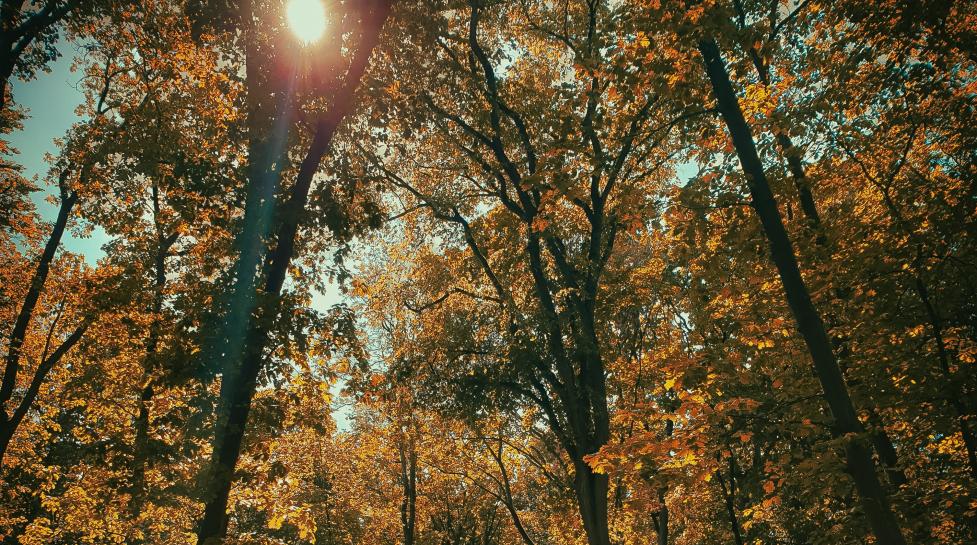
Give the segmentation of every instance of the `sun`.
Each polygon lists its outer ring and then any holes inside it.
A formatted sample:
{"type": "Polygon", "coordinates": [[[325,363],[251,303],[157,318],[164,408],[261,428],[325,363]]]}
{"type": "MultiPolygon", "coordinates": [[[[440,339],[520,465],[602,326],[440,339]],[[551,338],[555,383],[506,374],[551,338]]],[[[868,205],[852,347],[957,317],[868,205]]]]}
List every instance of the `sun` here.
{"type": "Polygon", "coordinates": [[[316,42],[323,34],[327,24],[325,8],[321,0],[288,0],[286,11],[286,18],[292,31],[300,41],[306,44],[316,42]]]}

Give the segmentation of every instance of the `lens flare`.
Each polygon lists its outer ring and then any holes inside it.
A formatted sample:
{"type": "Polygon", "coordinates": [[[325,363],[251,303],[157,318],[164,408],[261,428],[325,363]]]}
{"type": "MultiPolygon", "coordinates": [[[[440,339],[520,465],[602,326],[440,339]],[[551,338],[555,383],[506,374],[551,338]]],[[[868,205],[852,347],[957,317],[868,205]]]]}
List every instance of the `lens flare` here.
{"type": "Polygon", "coordinates": [[[321,0],[289,0],[286,9],[286,17],[290,28],[297,38],[305,44],[310,44],[318,40],[323,35],[327,23],[325,9],[321,0]]]}

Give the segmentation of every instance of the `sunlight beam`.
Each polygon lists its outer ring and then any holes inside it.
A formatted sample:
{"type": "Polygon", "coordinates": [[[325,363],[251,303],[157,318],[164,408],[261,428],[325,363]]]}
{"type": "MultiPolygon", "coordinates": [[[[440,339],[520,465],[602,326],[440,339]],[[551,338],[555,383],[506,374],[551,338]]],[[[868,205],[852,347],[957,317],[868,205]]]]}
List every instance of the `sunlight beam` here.
{"type": "Polygon", "coordinates": [[[306,45],[313,43],[322,37],[327,24],[325,8],[321,0],[289,0],[286,9],[286,18],[289,26],[295,36],[306,45]]]}

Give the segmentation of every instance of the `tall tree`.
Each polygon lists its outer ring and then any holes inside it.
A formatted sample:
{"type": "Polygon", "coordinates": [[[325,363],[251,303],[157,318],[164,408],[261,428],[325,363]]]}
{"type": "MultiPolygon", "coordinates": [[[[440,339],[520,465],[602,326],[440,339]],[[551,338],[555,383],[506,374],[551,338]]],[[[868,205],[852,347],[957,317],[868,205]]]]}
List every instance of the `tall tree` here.
{"type": "Polygon", "coordinates": [[[274,247],[264,249],[271,211],[275,203],[274,191],[280,177],[286,150],[284,143],[289,127],[292,104],[291,89],[285,88],[261,97],[262,79],[267,83],[268,74],[261,74],[263,56],[276,53],[260,43],[262,30],[253,26],[263,18],[251,11],[255,6],[245,6],[243,26],[247,45],[248,79],[246,90],[249,102],[249,179],[243,229],[238,236],[239,257],[236,266],[231,310],[226,320],[230,325],[223,354],[214,354],[222,370],[221,397],[214,434],[213,453],[203,489],[205,507],[197,535],[199,544],[220,542],[227,530],[226,506],[251,404],[268,339],[269,328],[277,313],[280,294],[295,248],[297,231],[304,214],[309,191],[320,163],[342,121],[354,106],[354,93],[365,70],[391,6],[387,0],[351,7],[348,14],[357,41],[343,45],[341,36],[333,43],[340,47],[344,45],[353,51],[348,63],[339,63],[341,49],[328,52],[338,63],[323,75],[327,89],[318,89],[329,101],[326,111],[318,115],[313,125],[313,136],[289,193],[277,212],[274,247]],[[262,100],[282,103],[270,138],[258,128],[264,125],[262,100]]]}

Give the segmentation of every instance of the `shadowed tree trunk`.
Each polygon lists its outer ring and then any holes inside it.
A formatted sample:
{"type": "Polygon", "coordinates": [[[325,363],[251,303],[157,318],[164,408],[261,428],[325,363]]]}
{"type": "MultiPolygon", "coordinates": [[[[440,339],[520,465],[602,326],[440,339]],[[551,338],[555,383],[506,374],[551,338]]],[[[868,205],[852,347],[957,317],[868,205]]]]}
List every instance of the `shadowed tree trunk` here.
{"type": "MultiPolygon", "coordinates": [[[[781,280],[788,304],[807,346],[833,418],[833,432],[840,436],[859,435],[865,432],[857,416],[822,320],[812,301],[799,269],[795,253],[764,171],[751,130],[744,117],[717,44],[712,38],[699,41],[699,49],[720,111],[740,161],[752,199],[752,205],[758,216],[769,243],[771,255],[781,280]]],[[[859,437],[846,437],[845,448],[847,469],[853,480],[863,508],[878,542],[884,545],[904,545],[905,541],[886,494],[877,476],[871,452],[859,437]]]]}
{"type": "MultiPolygon", "coordinates": [[[[215,428],[212,454],[203,493],[205,509],[198,528],[197,544],[212,545],[220,542],[226,534],[228,519],[226,510],[235,467],[239,457],[244,433],[265,349],[289,263],[293,257],[298,227],[303,214],[314,175],[340,124],[352,107],[354,92],[368,64],[369,58],[379,38],[379,33],[390,9],[389,0],[379,0],[363,13],[363,37],[341,85],[332,98],[329,111],[317,122],[313,140],[301,164],[297,177],[287,201],[282,205],[275,246],[268,254],[262,273],[264,284],[259,295],[246,294],[260,302],[252,317],[248,311],[244,316],[246,327],[243,341],[230,339],[230,343],[239,343],[240,349],[227,351],[223,359],[223,374],[217,420],[215,428]]],[[[239,268],[239,274],[251,274],[246,264],[239,268]]],[[[244,240],[243,245],[260,244],[260,241],[244,240]]]]}
{"type": "Polygon", "coordinates": [[[520,537],[525,545],[535,545],[534,541],[528,533],[516,508],[511,488],[511,480],[503,459],[503,449],[505,444],[500,434],[498,442],[498,451],[493,450],[487,439],[483,441],[492,458],[499,469],[501,480],[497,481],[500,486],[501,500],[509,514],[515,528],[520,537]]]}
{"type": "MultiPolygon", "coordinates": [[[[828,247],[828,241],[802,158],[802,150],[797,147],[787,133],[781,130],[774,135],[782,155],[787,163],[793,184],[797,192],[801,210],[808,225],[814,233],[814,241],[821,247],[828,247]]],[[[872,443],[880,461],[885,467],[889,481],[898,488],[907,482],[906,474],[899,465],[898,454],[892,441],[885,429],[877,410],[873,405],[862,407],[870,413],[872,443]]],[[[751,47],[749,53],[759,81],[766,86],[770,84],[769,67],[764,63],[760,54],[755,47],[751,47]]],[[[829,336],[836,325],[829,315],[827,325],[829,336]]],[[[847,343],[841,338],[832,338],[847,348],[847,343]]],[[[838,292],[847,292],[843,286],[838,292]]]]}
{"type": "Polygon", "coordinates": [[[403,489],[403,496],[401,506],[401,522],[404,545],[414,545],[415,539],[417,490],[416,484],[417,464],[417,452],[412,430],[401,435],[399,446],[399,458],[401,469],[401,481],[403,489]]]}
{"type": "MultiPolygon", "coordinates": [[[[729,479],[728,484],[724,477],[722,469],[717,469],[714,474],[722,492],[728,522],[729,522],[735,545],[743,545],[743,540],[741,526],[737,515],[735,502],[737,493],[736,470],[736,465],[731,451],[728,459],[729,479]]],[[[717,453],[717,461],[721,466],[722,460],[722,455],[717,453]]]]}
{"type": "MultiPolygon", "coordinates": [[[[657,490],[658,499],[661,505],[659,509],[652,514],[652,519],[657,535],[657,541],[658,545],[668,545],[669,539],[669,511],[666,502],[667,487],[661,486],[657,490]]],[[[672,419],[667,419],[665,427],[664,435],[666,439],[672,436],[674,429],[674,423],[672,419]]]]}
{"type": "Polygon", "coordinates": [[[137,416],[134,423],[135,433],[133,451],[132,498],[130,508],[131,514],[137,517],[147,497],[145,477],[146,469],[152,465],[152,454],[150,450],[150,410],[152,400],[155,394],[154,385],[154,373],[156,369],[162,325],[162,313],[165,296],[164,290],[166,285],[166,260],[170,249],[179,237],[177,233],[165,235],[159,219],[161,212],[160,194],[158,184],[154,181],[152,187],[152,199],[154,219],[156,230],[156,245],[154,259],[153,301],[150,310],[153,316],[146,344],[137,416]]]}
{"type": "Polygon", "coordinates": [[[62,239],[72,209],[77,201],[77,194],[67,188],[68,169],[61,172],[59,183],[61,195],[60,208],[51,233],[47,241],[10,334],[2,379],[0,383],[0,465],[14,432],[36,396],[37,390],[49,371],[80,338],[87,328],[87,324],[79,327],[70,337],[49,356],[45,357],[40,363],[27,393],[16,407],[8,408],[14,392],[22,360],[22,350],[25,337],[50,270],[50,266],[62,239]]]}

